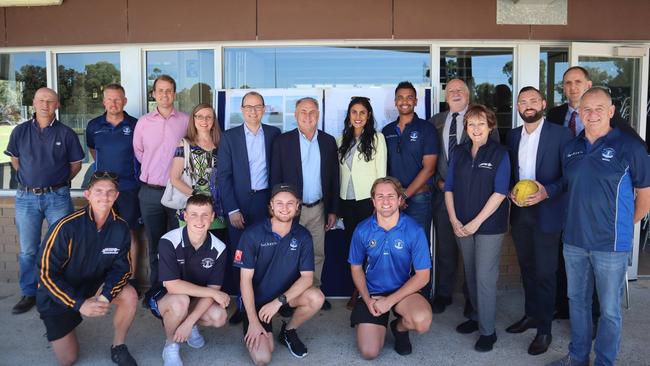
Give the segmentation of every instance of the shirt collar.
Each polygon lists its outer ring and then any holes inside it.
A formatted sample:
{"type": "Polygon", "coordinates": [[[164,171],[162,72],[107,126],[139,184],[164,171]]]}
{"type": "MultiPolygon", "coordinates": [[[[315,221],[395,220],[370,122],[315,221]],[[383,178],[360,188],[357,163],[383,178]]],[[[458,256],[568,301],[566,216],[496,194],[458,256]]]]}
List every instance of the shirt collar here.
{"type": "Polygon", "coordinates": [[[372,216],[371,222],[374,229],[378,230],[382,230],[388,232],[392,231],[396,229],[401,228],[404,224],[404,216],[403,212],[400,211],[399,217],[398,221],[394,227],[389,230],[386,230],[378,224],[376,212],[372,216]]]}
{"type": "MultiPolygon", "coordinates": [[[[153,110],[154,116],[160,116],[161,118],[165,118],[160,113],[158,108],[157,105],[154,111],[153,110]]],[[[169,119],[176,116],[176,109],[174,108],[172,108],[172,110],[167,119],[169,119]]]]}
{"type": "MultiPolygon", "coordinates": [[[[34,112],[32,120],[35,126],[38,127],[38,122],[36,118],[36,114],[34,112]]],[[[57,120],[55,115],[54,117],[50,123],[45,127],[51,127],[57,120]]]]}
{"type": "Polygon", "coordinates": [[[256,137],[261,134],[262,137],[263,135],[263,129],[261,123],[257,133],[252,133],[254,132],[250,130],[246,124],[247,123],[243,123],[243,126],[245,134],[254,137],[256,137]]]}
{"type": "Polygon", "coordinates": [[[304,139],[307,142],[313,142],[317,140],[318,134],[318,130],[317,128],[312,139],[310,141],[306,136],[306,135],[301,132],[299,128],[298,130],[299,134],[303,140],[304,139]]]}
{"type": "Polygon", "coordinates": [[[522,127],[522,131],[521,134],[522,138],[525,136],[529,136],[539,135],[541,134],[541,130],[543,127],[545,120],[546,119],[542,119],[542,121],[539,125],[533,132],[529,134],[526,129],[525,127],[525,123],[522,127]]]}
{"type": "MultiPolygon", "coordinates": [[[[273,230],[272,229],[271,218],[266,217],[264,221],[263,226],[264,229],[267,233],[274,234],[273,230]]],[[[293,220],[292,223],[289,233],[284,237],[286,238],[289,234],[294,235],[296,230],[297,229],[299,224],[298,224],[297,220],[293,220]]]]}
{"type": "MultiPolygon", "coordinates": [[[[182,236],[183,240],[182,240],[181,244],[184,248],[186,247],[194,249],[194,248],[191,244],[188,233],[187,226],[185,226],[182,230],[182,236]],[[187,245],[184,244],[187,243],[187,245]]],[[[204,248],[208,248],[212,249],[213,248],[212,244],[212,240],[210,232],[207,232],[207,233],[206,237],[204,241],[198,249],[195,249],[197,252],[204,249],[204,248]]]]}
{"type": "MultiPolygon", "coordinates": [[[[89,204],[84,207],[84,209],[86,212],[86,214],[91,222],[95,222],[95,221],[92,209],[89,204]]],[[[112,221],[116,221],[117,219],[117,214],[113,207],[112,209],[111,207],[111,211],[107,218],[107,223],[110,219],[112,221]]]]}

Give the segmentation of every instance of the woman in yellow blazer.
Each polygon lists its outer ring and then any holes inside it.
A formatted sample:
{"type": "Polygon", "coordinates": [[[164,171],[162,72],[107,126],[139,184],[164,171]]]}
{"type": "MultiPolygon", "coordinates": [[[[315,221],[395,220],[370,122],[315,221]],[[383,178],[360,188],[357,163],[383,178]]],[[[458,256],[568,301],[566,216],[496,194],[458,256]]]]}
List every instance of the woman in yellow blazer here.
{"type": "MultiPolygon", "coordinates": [[[[348,107],[342,136],[337,139],[341,182],[340,187],[340,208],[345,228],[345,243],[349,250],[352,235],[358,223],[372,215],[373,207],[370,197],[370,192],[373,182],[378,178],[386,176],[387,152],[384,136],[375,129],[375,120],[369,98],[363,97],[352,97],[348,107]]],[[[356,294],[351,298],[351,302],[355,300],[356,294]]]]}

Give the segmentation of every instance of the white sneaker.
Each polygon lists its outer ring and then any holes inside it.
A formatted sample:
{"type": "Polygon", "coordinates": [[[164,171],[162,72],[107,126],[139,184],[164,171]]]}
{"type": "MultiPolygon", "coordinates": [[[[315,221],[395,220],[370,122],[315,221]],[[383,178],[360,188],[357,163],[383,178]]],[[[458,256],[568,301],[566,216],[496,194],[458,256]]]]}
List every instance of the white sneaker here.
{"type": "Polygon", "coordinates": [[[191,333],[187,340],[187,344],[191,347],[196,349],[201,348],[205,345],[205,340],[203,336],[200,334],[197,324],[192,327],[191,333]]]}
{"type": "Polygon", "coordinates": [[[183,366],[183,363],[180,357],[180,344],[173,342],[175,343],[170,343],[165,345],[162,355],[163,361],[163,366],[183,366]]]}

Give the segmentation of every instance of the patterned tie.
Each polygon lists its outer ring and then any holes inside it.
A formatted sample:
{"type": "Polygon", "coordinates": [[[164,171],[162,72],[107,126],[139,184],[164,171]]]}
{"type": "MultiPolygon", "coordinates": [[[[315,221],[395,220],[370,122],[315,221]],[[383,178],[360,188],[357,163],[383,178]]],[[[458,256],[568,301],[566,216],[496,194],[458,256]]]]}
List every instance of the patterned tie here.
{"type": "Polygon", "coordinates": [[[452,151],[457,144],[457,116],[460,114],[456,112],[455,111],[452,115],[452,120],[450,126],[449,134],[448,153],[448,163],[450,160],[452,151]]]}
{"type": "Polygon", "coordinates": [[[577,135],[576,126],[576,118],[577,112],[575,111],[573,111],[570,118],[568,125],[568,127],[571,131],[574,137],[577,135]]]}

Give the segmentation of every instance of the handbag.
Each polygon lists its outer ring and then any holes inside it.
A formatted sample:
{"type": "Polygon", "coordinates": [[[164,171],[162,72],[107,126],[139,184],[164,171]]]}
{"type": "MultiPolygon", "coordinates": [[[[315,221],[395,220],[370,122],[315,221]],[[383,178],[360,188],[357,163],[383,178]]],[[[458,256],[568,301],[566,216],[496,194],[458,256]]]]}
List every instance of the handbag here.
{"type": "MultiPolygon", "coordinates": [[[[161,200],[161,204],[166,207],[173,209],[184,209],[187,201],[189,197],[172,185],[171,180],[168,181],[161,200]]],[[[189,161],[191,152],[189,144],[184,137],[182,141],[184,152],[184,164],[181,176],[181,180],[191,187],[193,187],[194,183],[190,173],[190,165],[189,161]]]]}

